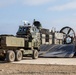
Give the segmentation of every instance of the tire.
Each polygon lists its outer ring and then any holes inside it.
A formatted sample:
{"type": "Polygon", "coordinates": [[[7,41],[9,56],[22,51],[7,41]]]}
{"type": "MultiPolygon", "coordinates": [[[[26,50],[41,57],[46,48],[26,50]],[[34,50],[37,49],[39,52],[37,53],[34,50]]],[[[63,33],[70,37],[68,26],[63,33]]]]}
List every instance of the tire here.
{"type": "Polygon", "coordinates": [[[6,61],[9,62],[13,62],[15,59],[15,55],[14,51],[8,51],[6,57],[6,61]]]}
{"type": "Polygon", "coordinates": [[[38,57],[38,50],[33,50],[33,54],[32,57],[33,59],[37,59],[38,57]]]}
{"type": "Polygon", "coordinates": [[[23,56],[21,51],[17,50],[15,53],[16,57],[15,55],[15,60],[18,61],[22,60],[22,58],[23,56]]]}

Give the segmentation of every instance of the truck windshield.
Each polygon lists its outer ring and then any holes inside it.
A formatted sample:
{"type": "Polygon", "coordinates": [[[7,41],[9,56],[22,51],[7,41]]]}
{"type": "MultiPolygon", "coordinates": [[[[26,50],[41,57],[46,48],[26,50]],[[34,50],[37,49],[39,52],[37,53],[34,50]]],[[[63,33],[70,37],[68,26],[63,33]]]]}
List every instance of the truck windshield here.
{"type": "Polygon", "coordinates": [[[30,27],[26,27],[22,26],[24,27],[19,27],[17,34],[18,35],[23,35],[28,34],[28,29],[29,31],[30,27]]]}
{"type": "Polygon", "coordinates": [[[28,27],[23,28],[25,27],[19,27],[18,33],[19,32],[26,32],[27,28],[28,27]]]}

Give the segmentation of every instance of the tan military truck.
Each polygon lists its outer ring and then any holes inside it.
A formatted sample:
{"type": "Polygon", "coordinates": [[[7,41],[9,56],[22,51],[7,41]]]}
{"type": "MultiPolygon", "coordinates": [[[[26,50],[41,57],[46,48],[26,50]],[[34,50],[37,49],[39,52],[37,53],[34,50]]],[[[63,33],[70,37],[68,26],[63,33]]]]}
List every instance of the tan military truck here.
{"type": "Polygon", "coordinates": [[[12,62],[16,60],[16,61],[20,61],[23,57],[24,56],[28,56],[26,55],[31,56],[32,56],[33,59],[37,59],[38,58],[38,54],[41,41],[40,42],[40,37],[39,28],[38,30],[37,26],[34,25],[30,26],[29,23],[27,25],[25,22],[23,26],[19,26],[19,28],[16,34],[16,36],[10,35],[0,35],[0,60],[7,60],[8,62],[12,62]]]}

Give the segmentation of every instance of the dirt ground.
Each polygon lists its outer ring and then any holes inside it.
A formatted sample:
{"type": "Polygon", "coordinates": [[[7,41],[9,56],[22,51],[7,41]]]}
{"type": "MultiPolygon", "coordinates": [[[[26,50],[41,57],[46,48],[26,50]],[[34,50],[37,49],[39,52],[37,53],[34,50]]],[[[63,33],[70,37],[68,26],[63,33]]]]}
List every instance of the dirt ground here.
{"type": "Polygon", "coordinates": [[[76,66],[68,66],[54,65],[34,65],[20,64],[6,63],[0,63],[0,75],[76,75],[76,66]]]}

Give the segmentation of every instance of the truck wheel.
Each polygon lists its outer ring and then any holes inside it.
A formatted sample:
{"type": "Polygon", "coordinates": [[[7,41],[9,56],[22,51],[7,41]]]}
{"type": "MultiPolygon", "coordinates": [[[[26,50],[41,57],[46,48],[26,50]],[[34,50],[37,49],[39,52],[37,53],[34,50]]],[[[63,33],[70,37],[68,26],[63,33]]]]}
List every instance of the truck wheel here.
{"type": "Polygon", "coordinates": [[[15,60],[18,61],[22,60],[22,56],[23,58],[22,53],[22,52],[18,50],[16,52],[15,60]]]}
{"type": "Polygon", "coordinates": [[[11,62],[13,62],[15,59],[15,55],[14,51],[8,51],[6,57],[6,61],[11,62]]]}
{"type": "Polygon", "coordinates": [[[32,57],[33,59],[37,59],[38,57],[38,50],[34,50],[33,53],[32,57]]]}

